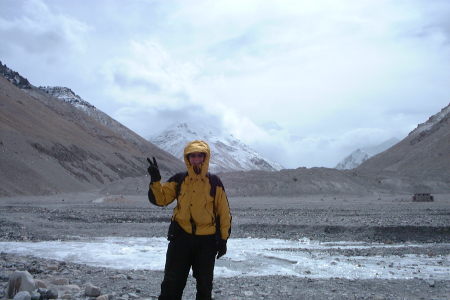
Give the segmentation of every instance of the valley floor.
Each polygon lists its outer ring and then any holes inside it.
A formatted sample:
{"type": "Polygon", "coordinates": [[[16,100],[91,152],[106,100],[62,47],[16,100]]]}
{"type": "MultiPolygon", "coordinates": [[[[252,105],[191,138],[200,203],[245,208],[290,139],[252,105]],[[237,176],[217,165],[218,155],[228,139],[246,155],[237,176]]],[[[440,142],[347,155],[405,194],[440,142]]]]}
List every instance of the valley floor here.
{"type": "MultiPolygon", "coordinates": [[[[334,243],[338,245],[349,241],[364,243],[365,247],[329,247],[317,254],[314,249],[283,249],[287,251],[304,253],[313,257],[318,255],[341,258],[330,263],[332,267],[339,268],[343,266],[342,258],[375,258],[381,267],[390,259],[415,259],[432,260],[426,274],[413,261],[412,268],[419,268],[413,276],[396,277],[394,269],[392,278],[371,276],[363,278],[339,277],[314,277],[315,269],[309,269],[300,275],[246,276],[242,274],[230,277],[217,276],[213,290],[216,299],[450,299],[450,280],[438,275],[439,270],[450,270],[450,195],[435,195],[435,202],[412,202],[409,195],[362,197],[307,196],[294,198],[257,197],[253,198],[229,198],[233,217],[232,239],[246,238],[275,239],[294,241],[303,240],[326,244],[334,243]]],[[[165,237],[173,206],[162,208],[152,206],[144,196],[104,195],[92,193],[27,197],[0,198],[0,242],[63,241],[90,239],[100,237],[165,237]]],[[[37,279],[50,280],[57,277],[67,278],[70,283],[82,287],[90,282],[100,287],[102,292],[114,295],[116,299],[147,298],[152,299],[158,295],[163,272],[159,270],[121,270],[33,256],[2,248],[0,256],[0,290],[6,287],[10,272],[17,270],[28,270],[37,279]]],[[[195,283],[190,276],[183,299],[195,299],[195,283]]]]}

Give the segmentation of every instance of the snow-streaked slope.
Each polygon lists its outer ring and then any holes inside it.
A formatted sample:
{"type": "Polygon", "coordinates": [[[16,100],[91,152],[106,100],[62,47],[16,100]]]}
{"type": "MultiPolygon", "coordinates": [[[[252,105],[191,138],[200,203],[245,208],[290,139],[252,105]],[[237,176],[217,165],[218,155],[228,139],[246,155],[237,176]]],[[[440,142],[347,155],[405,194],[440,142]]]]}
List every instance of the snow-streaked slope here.
{"type": "Polygon", "coordinates": [[[158,135],[150,139],[150,141],[178,158],[183,159],[183,150],[187,143],[193,140],[204,140],[210,145],[211,151],[210,170],[213,172],[220,172],[242,170],[264,170],[271,171],[280,170],[283,168],[280,164],[270,161],[262,156],[254,150],[230,134],[223,134],[217,135],[218,130],[212,129],[211,127],[184,123],[180,123],[170,127],[158,135]]]}
{"type": "Polygon", "coordinates": [[[81,109],[87,112],[93,110],[97,110],[95,107],[88,102],[84,100],[70,89],[66,87],[50,86],[41,86],[38,88],[50,95],[71,104],[79,109],[81,109]]]}
{"type": "Polygon", "coordinates": [[[114,132],[118,134],[123,138],[137,146],[143,150],[142,144],[146,141],[131,130],[112,118],[111,117],[77,95],[70,88],[64,87],[57,87],[48,86],[44,87],[40,86],[39,89],[52,96],[58,99],[66,102],[71,104],[75,107],[83,111],[92,118],[99,122],[103,125],[107,127],[114,132]]]}
{"type": "Polygon", "coordinates": [[[449,114],[450,114],[450,104],[449,104],[436,114],[432,116],[425,122],[420,124],[411,132],[410,132],[408,136],[415,136],[420,134],[421,133],[429,130],[443,119],[449,114]]]}
{"type": "Polygon", "coordinates": [[[351,169],[355,168],[368,159],[369,157],[368,153],[360,149],[356,149],[356,150],[346,157],[340,162],[337,164],[335,168],[341,170],[347,169],[351,169]]]}
{"type": "Polygon", "coordinates": [[[371,157],[386,150],[394,145],[400,141],[396,138],[391,138],[380,144],[375,146],[362,148],[363,149],[357,149],[350,154],[337,164],[335,168],[341,170],[347,169],[351,169],[355,168],[371,157]]]}

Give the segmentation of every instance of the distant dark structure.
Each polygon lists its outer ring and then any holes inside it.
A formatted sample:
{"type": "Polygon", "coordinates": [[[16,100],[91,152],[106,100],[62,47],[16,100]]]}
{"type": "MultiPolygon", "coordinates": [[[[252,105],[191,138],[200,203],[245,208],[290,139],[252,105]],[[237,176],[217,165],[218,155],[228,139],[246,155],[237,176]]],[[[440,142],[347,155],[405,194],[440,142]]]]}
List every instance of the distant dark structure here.
{"type": "Polygon", "coordinates": [[[413,195],[412,200],[414,202],[433,202],[434,200],[434,196],[429,193],[417,193],[413,195]]]}

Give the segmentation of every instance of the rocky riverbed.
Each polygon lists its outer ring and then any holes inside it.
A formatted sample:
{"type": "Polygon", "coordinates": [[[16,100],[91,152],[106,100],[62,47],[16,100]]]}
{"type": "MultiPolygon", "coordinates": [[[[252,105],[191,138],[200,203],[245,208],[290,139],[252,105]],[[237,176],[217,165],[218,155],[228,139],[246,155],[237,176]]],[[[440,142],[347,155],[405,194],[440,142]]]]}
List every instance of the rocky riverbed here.
{"type": "MultiPolygon", "coordinates": [[[[295,275],[289,274],[249,276],[241,272],[235,276],[217,276],[214,283],[214,299],[450,299],[450,280],[437,273],[450,269],[450,195],[435,195],[435,202],[412,202],[409,195],[381,195],[374,197],[337,197],[326,195],[291,198],[260,197],[256,198],[230,198],[233,220],[232,239],[246,238],[273,239],[293,241],[304,239],[324,245],[337,245],[323,249],[301,248],[282,248],[283,253],[294,252],[307,258],[330,257],[329,269],[341,268],[347,258],[353,263],[362,257],[374,260],[382,268],[392,268],[392,277],[372,275],[361,278],[349,276],[322,276],[313,268],[301,269],[301,263],[282,258],[297,267],[295,275]],[[392,266],[388,259],[401,261],[406,258],[426,260],[426,269],[414,261],[407,265],[392,266]],[[401,268],[417,268],[408,276],[398,276],[401,268]],[[341,246],[348,242],[364,243],[364,247],[356,246],[341,246]]],[[[13,197],[0,199],[0,242],[78,241],[104,237],[126,238],[139,237],[164,237],[172,209],[151,206],[145,196],[103,195],[91,193],[32,197],[13,197]]],[[[4,298],[9,277],[15,270],[28,271],[35,279],[44,281],[47,286],[59,292],[59,297],[77,299],[94,298],[85,294],[86,286],[91,284],[99,288],[102,294],[117,299],[135,299],[139,298],[156,299],[163,274],[161,269],[117,269],[73,262],[69,259],[44,258],[29,254],[19,253],[13,249],[3,249],[0,255],[0,296],[4,298]],[[69,289],[67,285],[79,287],[69,289]]],[[[195,299],[195,281],[190,277],[184,293],[184,299],[195,299]]],[[[229,249],[229,261],[234,260],[233,249],[229,249]]],[[[224,266],[225,260],[218,262],[217,266],[224,266]]]]}

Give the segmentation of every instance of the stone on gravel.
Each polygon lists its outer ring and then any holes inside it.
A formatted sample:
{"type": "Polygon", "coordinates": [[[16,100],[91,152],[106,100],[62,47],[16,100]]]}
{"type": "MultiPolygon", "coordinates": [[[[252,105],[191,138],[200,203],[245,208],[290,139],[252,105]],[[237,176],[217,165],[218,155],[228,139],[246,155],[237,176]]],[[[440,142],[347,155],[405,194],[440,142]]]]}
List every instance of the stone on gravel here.
{"type": "Polygon", "coordinates": [[[59,266],[55,264],[49,264],[48,266],[47,264],[47,269],[53,271],[54,271],[58,270],[59,266]]]}
{"type": "Polygon", "coordinates": [[[58,297],[58,292],[56,290],[43,288],[38,288],[37,292],[40,293],[43,299],[57,299],[58,297]]]}
{"type": "Polygon", "coordinates": [[[55,279],[51,279],[50,282],[51,283],[55,285],[65,285],[69,284],[69,280],[66,278],[53,278],[55,279]]]}
{"type": "Polygon", "coordinates": [[[81,290],[81,289],[78,285],[72,284],[68,285],[65,285],[61,287],[62,290],[73,293],[80,292],[81,290]]]}
{"type": "Polygon", "coordinates": [[[89,297],[97,297],[101,295],[101,293],[100,288],[89,283],[88,283],[85,288],[85,295],[89,297]]]}
{"type": "Polygon", "coordinates": [[[1,271],[3,272],[0,272],[0,281],[7,281],[9,279],[9,275],[5,272],[1,271]]]}
{"type": "Polygon", "coordinates": [[[129,298],[133,299],[137,299],[141,297],[134,293],[128,293],[129,298]]]}
{"type": "Polygon", "coordinates": [[[111,276],[110,275],[110,279],[115,279],[115,280],[119,279],[126,280],[127,278],[128,277],[124,274],[119,274],[111,276]]]}
{"type": "Polygon", "coordinates": [[[41,294],[35,291],[34,290],[31,294],[31,300],[40,300],[41,298],[41,294]]]}
{"type": "Polygon", "coordinates": [[[47,284],[43,281],[38,279],[35,279],[35,287],[38,288],[44,288],[44,289],[48,288],[47,284]]]}
{"type": "Polygon", "coordinates": [[[96,298],[96,300],[109,300],[109,298],[108,294],[103,294],[105,295],[101,295],[96,298]]]}
{"type": "Polygon", "coordinates": [[[16,300],[31,300],[31,296],[29,292],[27,291],[21,291],[19,292],[15,295],[13,299],[16,300]]]}
{"type": "Polygon", "coordinates": [[[19,292],[21,291],[25,291],[32,292],[36,288],[34,279],[33,278],[31,274],[27,271],[14,271],[16,272],[12,273],[9,279],[8,286],[7,297],[11,299],[12,298],[19,292]]]}
{"type": "MultiPolygon", "coordinates": [[[[54,286],[57,290],[59,295],[79,295],[81,291],[81,289],[78,285],[72,284],[70,285],[54,286]]],[[[67,297],[66,298],[67,300],[67,297]]]]}

